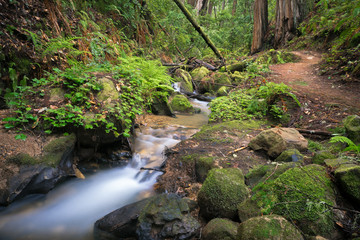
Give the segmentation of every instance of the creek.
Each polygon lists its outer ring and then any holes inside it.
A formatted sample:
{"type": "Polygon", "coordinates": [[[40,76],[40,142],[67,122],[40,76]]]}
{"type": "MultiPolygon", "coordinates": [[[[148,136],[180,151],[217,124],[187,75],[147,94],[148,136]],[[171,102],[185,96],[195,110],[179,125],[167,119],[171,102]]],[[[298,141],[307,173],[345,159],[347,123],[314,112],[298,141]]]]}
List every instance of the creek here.
{"type": "Polygon", "coordinates": [[[84,179],[74,179],[69,181],[45,195],[32,195],[12,204],[0,212],[0,239],[12,240],[19,239],[70,239],[91,240],[93,225],[96,220],[116,209],[151,195],[153,186],[161,172],[140,170],[141,167],[152,168],[162,166],[164,159],[162,154],[166,146],[170,148],[198,131],[201,126],[207,123],[209,111],[207,103],[192,99],[193,106],[201,109],[201,113],[192,115],[177,115],[177,118],[152,116],[152,123],[137,130],[132,161],[125,167],[104,170],[84,179]]]}

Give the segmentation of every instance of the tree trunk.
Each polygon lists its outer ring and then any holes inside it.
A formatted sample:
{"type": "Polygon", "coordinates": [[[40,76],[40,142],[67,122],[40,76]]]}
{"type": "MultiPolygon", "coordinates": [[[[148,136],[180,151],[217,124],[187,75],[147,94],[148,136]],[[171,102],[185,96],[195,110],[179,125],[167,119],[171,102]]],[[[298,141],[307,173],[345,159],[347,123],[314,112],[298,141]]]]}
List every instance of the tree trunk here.
{"type": "Polygon", "coordinates": [[[195,7],[197,3],[197,1],[195,0],[188,0],[187,3],[189,4],[195,8],[195,7]]]}
{"type": "Polygon", "coordinates": [[[265,35],[268,27],[268,1],[266,0],[255,0],[254,11],[254,22],[253,35],[253,39],[251,49],[251,54],[253,54],[261,50],[263,46],[264,40],[265,35]]]}
{"type": "Polygon", "coordinates": [[[199,12],[200,15],[205,16],[207,12],[208,6],[208,0],[202,0],[202,6],[199,12]]]}
{"type": "Polygon", "coordinates": [[[213,43],[209,38],[203,31],[200,26],[199,26],[195,20],[191,15],[191,14],[180,1],[181,0],[173,0],[175,3],[180,9],[193,26],[195,29],[201,36],[207,44],[212,50],[219,59],[221,60],[222,64],[224,63],[224,59],[213,43]]]}
{"type": "Polygon", "coordinates": [[[237,4],[237,0],[233,0],[232,14],[232,16],[235,16],[237,4]]]}
{"type": "Polygon", "coordinates": [[[287,41],[291,40],[295,36],[297,29],[299,25],[304,19],[308,13],[311,7],[307,0],[277,0],[276,7],[276,15],[275,32],[275,36],[274,47],[278,47],[282,45],[287,41]]]}
{"type": "Polygon", "coordinates": [[[213,1],[209,0],[208,14],[211,16],[212,15],[213,7],[213,1]]]}

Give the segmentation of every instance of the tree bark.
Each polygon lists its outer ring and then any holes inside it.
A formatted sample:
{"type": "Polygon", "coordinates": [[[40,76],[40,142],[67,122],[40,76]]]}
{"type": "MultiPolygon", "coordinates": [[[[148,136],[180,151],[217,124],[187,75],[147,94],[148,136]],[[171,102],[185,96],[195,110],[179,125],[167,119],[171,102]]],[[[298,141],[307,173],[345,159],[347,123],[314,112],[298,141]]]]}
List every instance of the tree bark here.
{"type": "Polygon", "coordinates": [[[211,0],[209,0],[208,14],[211,16],[212,15],[213,7],[213,1],[211,0]]]}
{"type": "Polygon", "coordinates": [[[237,2],[237,0],[233,0],[232,12],[232,16],[234,16],[236,12],[237,2]]]}
{"type": "Polygon", "coordinates": [[[263,46],[264,40],[265,35],[268,27],[268,1],[266,0],[255,0],[254,7],[254,22],[253,35],[253,39],[251,49],[251,54],[253,54],[261,50],[263,46]]]}
{"type": "Polygon", "coordinates": [[[203,31],[202,29],[191,15],[191,14],[180,1],[181,0],[173,0],[183,13],[193,26],[195,29],[201,36],[207,44],[212,50],[215,54],[221,61],[223,63],[224,63],[224,59],[211,40],[203,31]]]}
{"type": "Polygon", "coordinates": [[[275,36],[274,47],[276,48],[282,45],[287,41],[291,40],[296,34],[297,28],[304,19],[310,10],[311,6],[309,6],[310,2],[306,0],[277,0],[276,7],[276,15],[275,32],[275,36]]]}

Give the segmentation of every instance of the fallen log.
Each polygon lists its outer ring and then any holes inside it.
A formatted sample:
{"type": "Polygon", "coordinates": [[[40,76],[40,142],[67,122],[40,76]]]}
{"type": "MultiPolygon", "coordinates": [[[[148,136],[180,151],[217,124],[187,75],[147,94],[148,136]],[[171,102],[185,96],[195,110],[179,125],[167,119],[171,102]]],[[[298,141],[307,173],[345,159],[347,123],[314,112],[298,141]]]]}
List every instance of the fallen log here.
{"type": "Polygon", "coordinates": [[[210,97],[209,97],[199,94],[187,92],[184,92],[184,94],[191,98],[194,98],[201,101],[211,102],[214,99],[210,97]]]}
{"type": "Polygon", "coordinates": [[[314,130],[300,129],[299,129],[295,129],[297,130],[301,133],[305,134],[316,135],[327,137],[330,137],[335,136],[330,132],[318,130],[314,130]]]}

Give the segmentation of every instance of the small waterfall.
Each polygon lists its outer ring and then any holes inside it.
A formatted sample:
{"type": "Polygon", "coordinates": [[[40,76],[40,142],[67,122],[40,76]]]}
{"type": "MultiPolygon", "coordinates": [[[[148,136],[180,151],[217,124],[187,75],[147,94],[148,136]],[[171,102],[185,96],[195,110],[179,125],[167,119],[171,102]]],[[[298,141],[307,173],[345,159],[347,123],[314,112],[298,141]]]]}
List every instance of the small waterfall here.
{"type": "Polygon", "coordinates": [[[74,179],[57,188],[46,195],[33,195],[12,204],[0,213],[0,239],[12,240],[25,239],[44,240],[64,239],[91,240],[93,225],[95,221],[114,210],[138,200],[151,191],[156,179],[162,173],[155,171],[140,171],[141,167],[155,168],[161,165],[163,161],[162,153],[165,147],[170,148],[197,131],[199,127],[207,122],[208,109],[207,103],[193,100],[194,106],[201,108],[202,114],[178,116],[178,118],[168,118],[168,124],[163,128],[142,127],[138,130],[134,146],[135,152],[131,162],[125,167],[101,171],[85,179],[74,179]]]}

